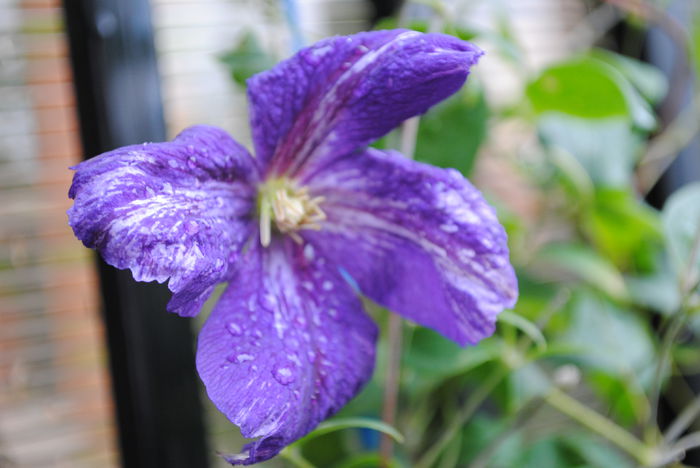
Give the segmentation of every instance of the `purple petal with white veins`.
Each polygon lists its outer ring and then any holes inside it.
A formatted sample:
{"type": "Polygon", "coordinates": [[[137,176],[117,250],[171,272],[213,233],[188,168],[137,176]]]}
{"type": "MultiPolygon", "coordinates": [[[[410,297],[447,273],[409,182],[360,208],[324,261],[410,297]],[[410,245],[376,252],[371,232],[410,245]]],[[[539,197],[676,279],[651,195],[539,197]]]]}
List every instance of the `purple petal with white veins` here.
{"type": "Polygon", "coordinates": [[[264,164],[271,162],[267,173],[297,176],[300,180],[325,162],[326,157],[341,156],[363,147],[385,134],[406,119],[422,113],[460,88],[466,79],[471,66],[475,64],[482,53],[476,46],[451,36],[403,30],[392,30],[360,33],[350,36],[329,38],[301,51],[272,69],[252,77],[247,84],[251,110],[251,123],[257,156],[264,164]]]}
{"type": "Polygon", "coordinates": [[[513,306],[517,297],[517,282],[509,260],[506,235],[493,210],[474,187],[457,171],[437,168],[412,161],[395,152],[371,149],[336,161],[310,182],[310,190],[317,196],[324,196],[323,208],[328,217],[318,232],[304,230],[304,237],[314,243],[325,256],[347,272],[357,283],[361,291],[370,298],[420,324],[434,329],[460,344],[475,343],[493,332],[497,314],[505,308],[513,306]]]}
{"type": "Polygon", "coordinates": [[[302,246],[288,239],[278,238],[266,249],[256,246],[246,252],[235,282],[227,289],[205,324],[198,338],[197,368],[211,400],[232,422],[240,426],[243,436],[258,439],[246,445],[240,454],[224,456],[231,464],[253,464],[273,457],[288,444],[308,433],[321,421],[334,413],[353,397],[370,377],[373,369],[376,327],[364,312],[359,300],[334,266],[318,255],[310,245],[302,246]]]}
{"type": "Polygon", "coordinates": [[[130,268],[136,281],[169,281],[169,289],[175,293],[167,309],[184,316],[196,315],[216,284],[229,278],[241,247],[254,230],[254,223],[250,216],[256,195],[254,185],[259,176],[249,153],[225,132],[217,128],[200,126],[187,129],[170,142],[128,146],[106,153],[77,165],[69,195],[75,202],[68,212],[69,222],[78,238],[88,247],[98,250],[107,263],[121,269],[130,268]]]}

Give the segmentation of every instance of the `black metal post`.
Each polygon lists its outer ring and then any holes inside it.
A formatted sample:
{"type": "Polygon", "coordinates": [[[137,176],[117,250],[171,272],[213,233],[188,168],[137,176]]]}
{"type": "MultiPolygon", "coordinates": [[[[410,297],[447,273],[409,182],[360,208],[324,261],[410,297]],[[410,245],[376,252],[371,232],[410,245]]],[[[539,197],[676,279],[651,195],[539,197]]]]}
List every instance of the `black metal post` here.
{"type": "MultiPolygon", "coordinates": [[[[208,466],[206,445],[198,383],[195,370],[191,321],[166,313],[165,307],[170,295],[163,285],[135,283],[127,271],[119,271],[100,262],[99,268],[108,346],[123,466],[130,468],[200,468],[208,466]]],[[[149,4],[147,0],[64,0],[63,5],[67,28],[84,153],[90,157],[122,145],[164,140],[165,130],[149,4]]]]}

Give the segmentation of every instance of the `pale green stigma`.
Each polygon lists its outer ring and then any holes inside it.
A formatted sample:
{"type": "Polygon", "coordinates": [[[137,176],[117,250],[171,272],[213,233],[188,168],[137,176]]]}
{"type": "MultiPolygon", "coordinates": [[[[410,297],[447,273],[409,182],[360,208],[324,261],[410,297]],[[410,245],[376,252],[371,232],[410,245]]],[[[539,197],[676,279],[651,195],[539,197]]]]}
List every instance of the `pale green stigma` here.
{"type": "Polygon", "coordinates": [[[321,230],[320,222],[327,219],[319,204],[325,199],[320,196],[314,198],[310,195],[307,187],[299,187],[287,178],[269,179],[258,188],[258,210],[260,222],[260,240],[262,245],[266,247],[270,244],[273,220],[278,231],[291,237],[300,244],[302,240],[297,231],[304,229],[321,230]]]}

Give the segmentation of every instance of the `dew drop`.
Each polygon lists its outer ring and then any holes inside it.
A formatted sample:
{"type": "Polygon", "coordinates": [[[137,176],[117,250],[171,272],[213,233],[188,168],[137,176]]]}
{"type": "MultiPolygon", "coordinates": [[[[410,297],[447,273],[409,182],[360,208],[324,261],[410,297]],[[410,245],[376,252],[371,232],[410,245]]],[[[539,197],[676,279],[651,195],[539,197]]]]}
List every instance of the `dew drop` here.
{"type": "Polygon", "coordinates": [[[229,322],[226,326],[227,331],[233,336],[239,336],[242,334],[242,330],[240,326],[233,322],[229,322]]]}
{"type": "Polygon", "coordinates": [[[328,291],[332,290],[333,288],[333,284],[332,282],[327,280],[328,281],[324,281],[322,285],[323,290],[328,291]]]}
{"type": "Polygon", "coordinates": [[[249,354],[241,353],[243,354],[232,355],[227,358],[227,359],[231,360],[231,362],[243,363],[248,361],[252,361],[255,357],[249,354]]]}
{"type": "Polygon", "coordinates": [[[285,366],[275,367],[275,369],[273,372],[273,376],[280,384],[284,385],[288,385],[294,381],[296,377],[294,371],[291,367],[285,366]]]}
{"type": "Polygon", "coordinates": [[[306,244],[304,247],[303,252],[304,256],[308,262],[313,260],[315,256],[315,252],[313,246],[310,244],[306,244]]]}
{"type": "Polygon", "coordinates": [[[178,168],[178,166],[179,166],[177,161],[173,159],[169,159],[168,162],[169,166],[172,168],[178,168]]]}
{"type": "Polygon", "coordinates": [[[444,224],[439,227],[443,230],[443,231],[449,233],[453,233],[457,232],[459,228],[456,225],[452,224],[444,224]]]}
{"type": "Polygon", "coordinates": [[[247,304],[248,310],[253,311],[255,311],[257,307],[257,300],[256,296],[252,295],[253,296],[250,296],[247,302],[247,304]]]}

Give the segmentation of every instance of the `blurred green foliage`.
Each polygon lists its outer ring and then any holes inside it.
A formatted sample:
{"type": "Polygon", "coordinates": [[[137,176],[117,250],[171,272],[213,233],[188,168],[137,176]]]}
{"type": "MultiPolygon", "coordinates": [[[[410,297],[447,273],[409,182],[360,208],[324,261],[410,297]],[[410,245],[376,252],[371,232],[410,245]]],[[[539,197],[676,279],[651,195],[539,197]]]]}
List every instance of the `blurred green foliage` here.
{"type": "MultiPolygon", "coordinates": [[[[506,18],[494,29],[484,30],[446,17],[440,9],[444,31],[491,45],[486,58],[501,57],[525,84],[518,100],[506,106],[492,105],[477,69],[465,88],[421,118],[415,152],[416,159],[472,175],[480,157],[496,156],[508,167],[513,186],[527,190],[537,208],[526,212],[513,208],[513,195],[486,192],[499,208],[499,217],[509,232],[513,261],[519,273],[520,299],[513,311],[503,314],[496,335],[474,347],[461,348],[428,329],[405,325],[397,428],[407,439],[397,447],[392,466],[443,467],[621,468],[636,466],[664,466],[665,461],[682,457],[675,448],[680,434],[666,441],[655,419],[658,392],[671,391],[670,376],[699,371],[700,300],[698,293],[700,210],[700,183],[689,185],[673,195],[660,212],[643,201],[648,187],[637,186],[637,172],[652,139],[663,130],[654,111],[669,92],[664,75],[651,65],[594,47],[533,73],[522,67],[523,56],[506,18]],[[514,122],[529,136],[524,146],[509,151],[492,143],[496,130],[514,122]]],[[[289,450],[304,457],[301,463],[287,452],[286,463],[298,466],[361,467],[379,465],[377,433],[364,427],[330,433],[314,432],[289,450]]],[[[336,418],[380,418],[388,341],[382,335],[375,377],[362,392],[336,418]]],[[[248,76],[271,65],[271,58],[250,35],[222,59],[235,81],[243,86],[248,76]]],[[[690,31],[693,66],[700,72],[700,8],[690,31]]],[[[428,21],[411,23],[416,30],[428,30],[428,21]]],[[[387,312],[379,309],[375,314],[380,323],[387,319],[387,312]]],[[[688,431],[700,431],[697,416],[688,431]]],[[[394,27],[398,22],[392,18],[379,26],[394,27]]],[[[687,405],[689,388],[677,404],[687,405]]],[[[391,147],[392,137],[377,144],[391,147]]],[[[644,26],[642,19],[635,17],[634,24],[644,26]]]]}

